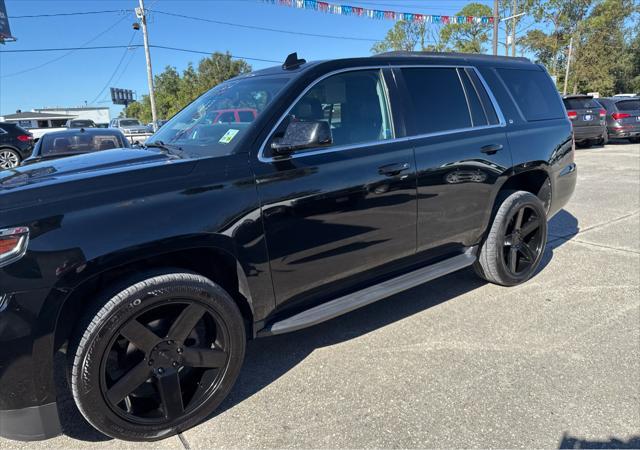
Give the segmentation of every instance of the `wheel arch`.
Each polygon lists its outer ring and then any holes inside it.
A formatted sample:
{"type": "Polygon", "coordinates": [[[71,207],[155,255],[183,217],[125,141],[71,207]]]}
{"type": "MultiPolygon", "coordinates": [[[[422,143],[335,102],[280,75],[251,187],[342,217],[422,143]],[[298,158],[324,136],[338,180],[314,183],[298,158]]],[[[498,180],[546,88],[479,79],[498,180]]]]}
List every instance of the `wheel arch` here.
{"type": "Polygon", "coordinates": [[[81,274],[86,271],[86,275],[64,280],[61,284],[67,285],[56,289],[68,292],[61,303],[55,324],[54,343],[53,352],[57,351],[72,335],[75,330],[75,324],[90,304],[91,297],[108,288],[111,284],[142,271],[166,268],[175,268],[197,273],[210,279],[225,289],[232,297],[238,306],[245,321],[248,337],[252,337],[254,315],[253,302],[246,278],[245,271],[230,245],[212,245],[202,242],[191,242],[187,246],[167,248],[159,243],[141,248],[128,249],[87,262],[81,274]]]}

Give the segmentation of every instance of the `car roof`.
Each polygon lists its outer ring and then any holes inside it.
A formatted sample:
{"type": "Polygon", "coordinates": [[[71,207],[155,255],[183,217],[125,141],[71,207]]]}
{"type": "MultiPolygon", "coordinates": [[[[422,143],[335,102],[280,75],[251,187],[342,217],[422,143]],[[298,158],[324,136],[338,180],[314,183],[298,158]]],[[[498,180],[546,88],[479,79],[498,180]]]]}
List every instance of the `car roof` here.
{"type": "Polygon", "coordinates": [[[274,66],[244,74],[234,78],[239,79],[260,76],[273,76],[290,74],[297,75],[304,73],[314,68],[324,67],[328,70],[356,67],[362,67],[392,65],[436,65],[441,64],[490,66],[520,68],[524,68],[532,70],[542,70],[539,65],[532,63],[528,58],[499,56],[480,54],[445,52],[417,52],[393,51],[370,56],[328,60],[306,61],[286,70],[282,65],[274,66]]]}
{"type": "Polygon", "coordinates": [[[121,135],[122,133],[119,129],[113,128],[96,128],[89,127],[85,128],[77,128],[65,130],[55,131],[46,133],[42,136],[49,136],[60,137],[76,135],[95,135],[108,133],[121,135]]]}
{"type": "Polygon", "coordinates": [[[581,98],[588,99],[592,99],[594,98],[593,95],[581,94],[567,94],[562,96],[563,99],[581,98]]]}

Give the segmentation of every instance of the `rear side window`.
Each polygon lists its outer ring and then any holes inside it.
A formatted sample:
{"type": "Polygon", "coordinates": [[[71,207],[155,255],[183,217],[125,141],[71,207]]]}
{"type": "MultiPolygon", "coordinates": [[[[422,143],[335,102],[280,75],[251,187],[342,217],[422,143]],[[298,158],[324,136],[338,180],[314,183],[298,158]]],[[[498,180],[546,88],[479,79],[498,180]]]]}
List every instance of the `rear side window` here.
{"type": "Polygon", "coordinates": [[[488,125],[488,120],[475,88],[464,71],[460,71],[460,77],[463,83],[464,88],[472,118],[472,126],[484,126],[488,125]]]}
{"type": "Polygon", "coordinates": [[[620,101],[616,103],[617,108],[621,111],[625,111],[640,110],[640,100],[634,100],[628,100],[620,101]]]}
{"type": "Polygon", "coordinates": [[[473,83],[477,93],[482,101],[482,104],[490,124],[493,125],[499,124],[499,120],[492,103],[483,85],[475,71],[471,69],[466,69],[465,71],[473,83]]]}
{"type": "Polygon", "coordinates": [[[411,101],[411,108],[410,113],[414,127],[413,134],[423,134],[471,127],[472,123],[467,102],[463,88],[455,68],[401,68],[411,101]]]}
{"type": "Polygon", "coordinates": [[[567,110],[585,109],[600,108],[601,106],[597,101],[591,98],[564,98],[563,101],[567,110]]]}
{"type": "Polygon", "coordinates": [[[565,114],[557,92],[553,83],[546,73],[540,70],[504,69],[496,69],[514,100],[519,107],[526,120],[531,121],[563,118],[565,114]]]}

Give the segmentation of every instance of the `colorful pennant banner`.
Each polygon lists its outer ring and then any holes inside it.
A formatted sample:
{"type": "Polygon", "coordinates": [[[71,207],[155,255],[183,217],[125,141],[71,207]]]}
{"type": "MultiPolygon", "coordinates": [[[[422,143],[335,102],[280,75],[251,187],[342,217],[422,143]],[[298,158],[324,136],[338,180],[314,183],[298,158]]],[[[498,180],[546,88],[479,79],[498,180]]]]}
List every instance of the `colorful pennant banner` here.
{"type": "Polygon", "coordinates": [[[384,19],[397,21],[402,20],[409,22],[420,22],[442,24],[459,24],[470,23],[493,24],[495,18],[491,16],[459,16],[437,15],[411,13],[372,9],[368,8],[346,5],[336,4],[323,1],[313,0],[264,0],[265,2],[282,6],[287,6],[300,9],[305,9],[346,16],[354,16],[380,20],[384,19]]]}

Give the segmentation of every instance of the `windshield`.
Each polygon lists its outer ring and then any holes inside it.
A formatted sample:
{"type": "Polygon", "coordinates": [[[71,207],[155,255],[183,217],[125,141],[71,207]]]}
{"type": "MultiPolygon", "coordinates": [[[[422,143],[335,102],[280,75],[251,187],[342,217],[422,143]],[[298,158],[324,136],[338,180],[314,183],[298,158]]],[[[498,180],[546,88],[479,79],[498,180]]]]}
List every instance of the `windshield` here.
{"type": "Polygon", "coordinates": [[[56,135],[46,134],[41,138],[40,153],[43,156],[74,152],[87,152],[112,149],[128,146],[127,143],[121,141],[120,137],[114,134],[105,133],[93,135],[80,134],[56,135]]]}
{"type": "Polygon", "coordinates": [[[141,126],[141,124],[139,120],[135,119],[128,119],[124,120],[120,120],[119,124],[120,124],[121,127],[134,126],[141,126]]]}
{"type": "Polygon", "coordinates": [[[597,108],[601,108],[601,105],[595,100],[591,98],[565,98],[564,101],[566,109],[570,110],[581,109],[597,108]]]}
{"type": "Polygon", "coordinates": [[[257,77],[227,81],[215,87],[201,96],[165,124],[153,137],[152,141],[178,147],[191,157],[200,157],[213,156],[231,153],[257,116],[263,111],[290,78],[284,77],[257,77]]]}
{"type": "Polygon", "coordinates": [[[618,110],[623,111],[627,111],[640,110],[640,100],[634,100],[628,100],[620,101],[616,103],[618,110]]]}
{"type": "Polygon", "coordinates": [[[94,125],[92,121],[88,120],[73,120],[75,121],[71,121],[70,126],[79,128],[82,127],[93,127],[94,125]]]}

